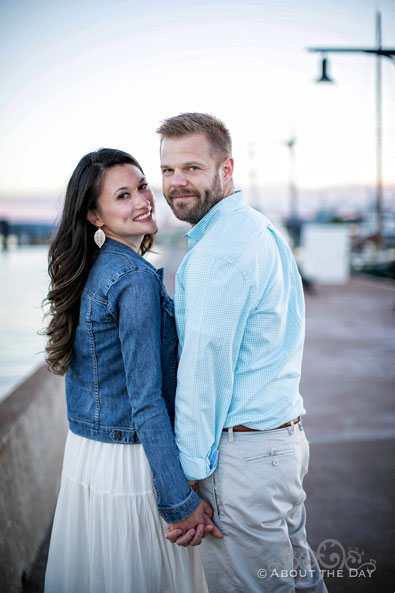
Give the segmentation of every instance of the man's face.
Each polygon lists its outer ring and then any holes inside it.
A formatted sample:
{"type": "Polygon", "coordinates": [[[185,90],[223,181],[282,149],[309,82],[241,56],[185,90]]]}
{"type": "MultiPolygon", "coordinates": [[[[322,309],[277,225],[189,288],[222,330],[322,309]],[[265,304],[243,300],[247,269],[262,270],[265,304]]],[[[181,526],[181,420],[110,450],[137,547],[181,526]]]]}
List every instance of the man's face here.
{"type": "Polygon", "coordinates": [[[179,138],[163,138],[161,148],[162,187],[165,198],[178,219],[189,222],[194,225],[219,201],[224,197],[224,190],[221,167],[211,153],[209,142],[204,134],[198,133],[179,138]]]}

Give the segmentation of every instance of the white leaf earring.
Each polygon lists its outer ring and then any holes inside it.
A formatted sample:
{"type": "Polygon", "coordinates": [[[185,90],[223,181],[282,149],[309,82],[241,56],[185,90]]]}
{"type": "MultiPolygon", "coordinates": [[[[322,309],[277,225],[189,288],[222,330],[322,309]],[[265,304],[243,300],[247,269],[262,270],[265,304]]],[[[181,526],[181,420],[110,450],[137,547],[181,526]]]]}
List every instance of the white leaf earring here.
{"type": "Polygon", "coordinates": [[[104,243],[106,239],[106,235],[105,234],[101,228],[98,228],[94,234],[94,240],[96,244],[100,249],[104,243]]]}

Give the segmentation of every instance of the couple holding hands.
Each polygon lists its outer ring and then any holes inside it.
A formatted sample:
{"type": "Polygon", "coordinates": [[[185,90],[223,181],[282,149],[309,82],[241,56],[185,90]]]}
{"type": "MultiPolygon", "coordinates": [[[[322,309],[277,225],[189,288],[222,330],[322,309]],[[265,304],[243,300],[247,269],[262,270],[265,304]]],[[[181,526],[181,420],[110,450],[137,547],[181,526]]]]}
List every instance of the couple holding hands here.
{"type": "Polygon", "coordinates": [[[307,471],[309,448],[300,418],[305,412],[299,386],[304,337],[304,301],[300,277],[291,251],[270,220],[244,203],[242,191],[234,191],[231,137],[225,125],[214,116],[198,113],[185,113],[165,120],[159,128],[163,194],[177,218],[193,225],[187,235],[189,249],[177,272],[174,301],[167,295],[162,273],[145,259],[157,231],[154,197],[139,163],[126,152],[104,148],[83,157],[69,180],[60,226],[49,251],[50,290],[47,298],[52,316],[47,329],[49,370],[66,376],[66,394],[69,425],[60,490],[52,532],[45,584],[45,593],[197,593],[326,591],[317,562],[306,540],[303,479],[307,471]]]}

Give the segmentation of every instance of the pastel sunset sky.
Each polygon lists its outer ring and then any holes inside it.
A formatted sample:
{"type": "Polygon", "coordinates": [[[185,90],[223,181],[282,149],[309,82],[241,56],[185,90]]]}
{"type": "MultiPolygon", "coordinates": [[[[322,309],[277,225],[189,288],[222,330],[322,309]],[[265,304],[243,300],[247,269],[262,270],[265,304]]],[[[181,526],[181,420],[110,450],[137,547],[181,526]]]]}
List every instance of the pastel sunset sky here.
{"type": "MultiPolygon", "coordinates": [[[[26,208],[35,206],[28,196],[45,195],[57,200],[80,157],[88,151],[104,146],[120,148],[132,153],[141,162],[152,185],[160,187],[158,138],[154,131],[163,118],[185,111],[211,112],[224,120],[233,135],[236,185],[243,187],[252,181],[262,187],[286,187],[288,180],[288,152],[284,142],[295,133],[297,184],[307,191],[342,185],[375,185],[375,58],[362,55],[329,56],[333,85],[314,85],[320,71],[320,56],[306,52],[308,46],[375,46],[375,10],[382,11],[384,46],[395,48],[395,2],[391,0],[287,0],[138,1],[134,0],[2,0],[0,7],[1,86],[0,107],[0,199],[27,196],[26,208]]],[[[383,59],[383,175],[386,186],[395,184],[395,63],[383,59]]]]}

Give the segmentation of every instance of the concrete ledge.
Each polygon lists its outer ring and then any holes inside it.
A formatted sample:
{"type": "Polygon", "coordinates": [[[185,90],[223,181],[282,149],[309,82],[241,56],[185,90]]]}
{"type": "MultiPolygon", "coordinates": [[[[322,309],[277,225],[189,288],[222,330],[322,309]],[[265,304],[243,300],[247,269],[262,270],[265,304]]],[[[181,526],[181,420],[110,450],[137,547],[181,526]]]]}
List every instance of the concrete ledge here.
{"type": "Polygon", "coordinates": [[[59,485],[67,425],[64,386],[64,378],[53,375],[44,366],[39,369],[0,404],[0,593],[20,593],[22,585],[22,576],[28,574],[53,516],[59,485]]]}

